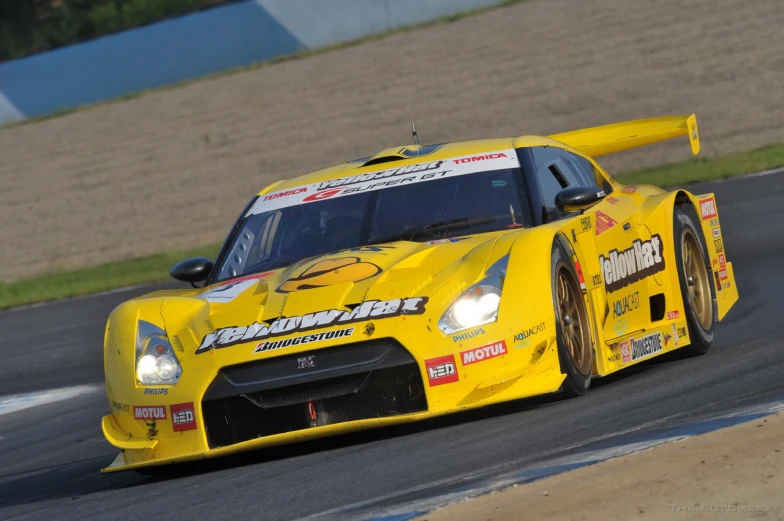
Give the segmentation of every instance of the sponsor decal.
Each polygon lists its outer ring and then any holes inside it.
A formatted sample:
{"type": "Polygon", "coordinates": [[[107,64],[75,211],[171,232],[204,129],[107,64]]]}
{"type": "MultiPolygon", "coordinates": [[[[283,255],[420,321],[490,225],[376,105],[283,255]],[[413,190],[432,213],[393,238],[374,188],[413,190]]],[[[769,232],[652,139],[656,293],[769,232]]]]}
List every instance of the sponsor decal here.
{"type": "Polygon", "coordinates": [[[708,197],[710,198],[703,199],[699,201],[701,216],[702,220],[707,220],[717,218],[717,213],[716,208],[715,201],[713,197],[708,197]]]}
{"type": "Polygon", "coordinates": [[[719,253],[723,252],[723,244],[722,239],[715,239],[714,242],[715,249],[717,253],[719,253]]]}
{"type": "Polygon", "coordinates": [[[620,336],[624,334],[628,328],[629,322],[628,318],[623,317],[616,320],[613,325],[613,329],[616,335],[616,336],[620,336]]]}
{"type": "Polygon", "coordinates": [[[666,347],[668,343],[671,339],[672,338],[670,334],[665,332],[663,336],[664,340],[664,344],[666,347]]]}
{"type": "Polygon", "coordinates": [[[722,269],[726,268],[726,259],[724,254],[723,253],[719,253],[718,256],[719,267],[722,269]]]}
{"type": "Polygon", "coordinates": [[[622,193],[629,194],[633,194],[637,191],[638,187],[633,185],[629,186],[627,186],[622,189],[621,190],[622,193]]]}
{"type": "Polygon", "coordinates": [[[454,243],[466,240],[472,237],[457,237],[455,238],[448,238],[435,240],[431,241],[427,241],[426,244],[431,245],[441,244],[444,243],[448,242],[450,243],[454,243]]]}
{"type": "Polygon", "coordinates": [[[679,327],[678,326],[677,331],[679,338],[684,338],[688,336],[687,329],[686,327],[679,327]]]}
{"type": "Polygon", "coordinates": [[[728,276],[727,271],[726,269],[720,269],[719,272],[719,280],[723,282],[724,281],[728,280],[728,276]]]}
{"type": "Polygon", "coordinates": [[[717,227],[712,229],[712,235],[714,239],[718,239],[721,235],[720,233],[720,229],[717,227]]]}
{"type": "Polygon", "coordinates": [[[375,331],[375,325],[371,322],[372,323],[367,323],[364,328],[363,333],[368,336],[371,336],[375,331]]]}
{"type": "Polygon", "coordinates": [[[268,194],[258,199],[248,211],[246,217],[264,212],[330,198],[349,196],[353,194],[390,188],[401,185],[409,185],[427,181],[470,174],[482,171],[492,171],[520,167],[514,150],[509,149],[443,160],[425,162],[339,178],[268,194]]]}
{"type": "Polygon", "coordinates": [[[612,310],[614,320],[613,329],[616,335],[619,336],[623,335],[627,329],[629,324],[629,318],[624,316],[624,315],[639,308],[639,292],[635,292],[620,298],[615,302],[613,303],[612,310]]]}
{"type": "MultiPolygon", "coordinates": [[[[590,230],[592,225],[591,220],[588,216],[585,216],[580,218],[581,229],[581,233],[585,232],[590,230]]],[[[598,217],[597,219],[597,227],[598,225],[598,217]]],[[[597,234],[598,236],[598,231],[597,234]]]]}
{"type": "Polygon", "coordinates": [[[314,356],[306,356],[308,357],[298,358],[297,361],[297,369],[303,369],[315,367],[314,356]]]}
{"type": "Polygon", "coordinates": [[[631,247],[620,251],[613,249],[605,256],[601,254],[599,260],[602,267],[607,292],[613,292],[663,270],[665,263],[662,256],[663,244],[660,236],[656,234],[649,240],[642,241],[638,239],[634,241],[631,247]]]}
{"type": "Polygon", "coordinates": [[[619,353],[614,353],[616,354],[611,354],[611,355],[607,357],[607,361],[611,363],[613,362],[617,362],[621,361],[621,354],[619,353]]]}
{"type": "Polygon", "coordinates": [[[158,434],[156,419],[151,421],[145,421],[145,424],[148,428],[147,432],[147,436],[149,440],[153,440],[158,434]]]}
{"type": "Polygon", "coordinates": [[[266,273],[255,274],[231,280],[231,281],[214,287],[197,297],[215,303],[224,303],[233,301],[235,298],[248,289],[256,285],[260,280],[272,272],[264,272],[266,273]]]}
{"type": "Polygon", "coordinates": [[[451,160],[456,164],[460,164],[486,160],[491,159],[506,158],[507,156],[506,154],[501,152],[502,153],[497,153],[482,155],[473,156],[457,159],[451,160]]]}
{"type": "Polygon", "coordinates": [[[144,391],[144,395],[167,395],[169,389],[167,388],[145,388],[144,391]]]}
{"type": "Polygon", "coordinates": [[[675,320],[679,318],[679,310],[673,310],[675,311],[671,311],[667,312],[667,319],[670,320],[675,320]]]}
{"type": "Polygon", "coordinates": [[[354,327],[336,330],[286,339],[285,340],[267,341],[260,342],[255,348],[253,354],[294,346],[336,339],[351,336],[355,331],[354,327]]]}
{"type": "Polygon", "coordinates": [[[176,404],[170,406],[172,420],[173,432],[179,432],[197,429],[193,403],[189,403],[176,404]]]}
{"type": "Polygon", "coordinates": [[[264,196],[263,200],[266,201],[283,197],[287,197],[292,195],[296,195],[302,193],[307,192],[307,187],[302,187],[294,189],[274,193],[264,196]]]}
{"type": "Polygon", "coordinates": [[[484,346],[464,351],[460,353],[462,364],[463,366],[487,360],[507,354],[507,350],[505,340],[500,341],[484,346]]]}
{"type": "Polygon", "coordinates": [[[653,355],[662,351],[662,336],[660,332],[656,332],[642,337],[638,339],[628,339],[631,345],[632,357],[632,361],[640,360],[653,355]]]}
{"type": "Polygon", "coordinates": [[[597,274],[592,276],[592,282],[594,286],[599,285],[602,283],[602,279],[601,274],[597,274]]]}
{"type": "Polygon", "coordinates": [[[711,219],[709,223],[711,227],[717,227],[719,226],[719,222],[717,218],[713,219],[711,219]]]}
{"type": "Polygon", "coordinates": [[[129,405],[123,404],[116,401],[112,401],[112,407],[120,412],[129,412],[130,408],[129,405]]]}
{"type": "Polygon", "coordinates": [[[679,337],[676,326],[673,322],[672,327],[672,334],[674,342],[674,345],[677,347],[679,343],[679,337]]]}
{"type": "Polygon", "coordinates": [[[137,420],[155,420],[166,419],[166,410],[165,406],[134,406],[134,418],[137,420]]]}
{"type": "Polygon", "coordinates": [[[525,340],[534,335],[545,330],[545,322],[536,325],[530,328],[524,330],[514,336],[514,340],[519,342],[525,340]]]}
{"type": "Polygon", "coordinates": [[[617,221],[600,211],[596,211],[596,234],[597,236],[601,234],[610,229],[617,224],[617,221]]]}
{"type": "Polygon", "coordinates": [[[639,292],[635,292],[620,298],[613,304],[613,318],[617,318],[622,316],[629,312],[630,312],[639,308],[639,292]]]}
{"type": "Polygon", "coordinates": [[[461,334],[452,336],[453,342],[458,342],[469,339],[474,338],[480,335],[484,335],[485,333],[484,328],[478,328],[471,331],[466,332],[461,334]]]}
{"type": "Polygon", "coordinates": [[[527,347],[531,344],[532,339],[528,339],[522,342],[516,343],[513,348],[519,349],[523,349],[527,347]]]}
{"type": "Polygon", "coordinates": [[[195,354],[199,354],[214,348],[223,348],[242,343],[274,337],[283,336],[316,329],[323,329],[338,325],[348,324],[373,319],[379,319],[395,317],[402,315],[418,315],[424,313],[428,297],[411,297],[407,298],[387,300],[383,301],[373,300],[363,302],[350,311],[335,309],[321,311],[298,316],[282,317],[275,320],[270,324],[262,323],[254,323],[249,326],[229,327],[222,328],[206,335],[195,354]]]}
{"type": "Polygon", "coordinates": [[[456,368],[455,358],[453,354],[427,360],[425,360],[425,363],[429,384],[432,387],[459,381],[459,377],[456,368]]]}
{"type": "MultiPolygon", "coordinates": [[[[444,163],[443,159],[429,162],[393,168],[376,172],[355,175],[321,182],[316,184],[316,190],[320,190],[333,189],[339,187],[345,187],[375,181],[392,179],[402,177],[411,174],[434,171],[440,169],[444,163]]],[[[462,162],[471,162],[471,158],[465,158],[462,162]]],[[[458,159],[453,162],[458,163],[458,159]]]]}
{"type": "Polygon", "coordinates": [[[620,343],[620,350],[622,357],[622,362],[627,363],[632,360],[631,347],[631,340],[627,340],[620,343]]]}
{"type": "Polygon", "coordinates": [[[610,204],[615,204],[619,201],[616,197],[612,196],[605,198],[605,200],[610,204]]]}
{"type": "Polygon", "coordinates": [[[575,256],[574,259],[574,263],[576,272],[581,289],[584,290],[586,289],[585,279],[584,278],[580,263],[579,262],[575,256]]]}
{"type": "Polygon", "coordinates": [[[301,201],[305,202],[312,202],[320,200],[329,198],[337,195],[344,190],[337,188],[336,189],[324,190],[326,191],[316,193],[306,197],[301,201]]]}
{"type": "Polygon", "coordinates": [[[348,282],[358,282],[375,276],[383,272],[380,267],[372,263],[363,261],[358,257],[343,257],[319,261],[308,268],[298,276],[286,280],[276,291],[282,293],[318,288],[348,282]]]}

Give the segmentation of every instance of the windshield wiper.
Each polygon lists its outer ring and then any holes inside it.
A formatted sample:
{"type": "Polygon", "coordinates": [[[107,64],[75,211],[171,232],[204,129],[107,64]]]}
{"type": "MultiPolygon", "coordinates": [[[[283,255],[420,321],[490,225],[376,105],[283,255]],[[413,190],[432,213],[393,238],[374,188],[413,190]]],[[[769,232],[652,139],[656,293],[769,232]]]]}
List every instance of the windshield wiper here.
{"type": "Polygon", "coordinates": [[[481,218],[457,218],[416,227],[411,228],[397,235],[384,238],[369,242],[366,244],[376,244],[406,240],[412,240],[417,237],[437,237],[439,232],[462,229],[484,224],[487,224],[498,221],[495,217],[483,217],[481,218]]]}

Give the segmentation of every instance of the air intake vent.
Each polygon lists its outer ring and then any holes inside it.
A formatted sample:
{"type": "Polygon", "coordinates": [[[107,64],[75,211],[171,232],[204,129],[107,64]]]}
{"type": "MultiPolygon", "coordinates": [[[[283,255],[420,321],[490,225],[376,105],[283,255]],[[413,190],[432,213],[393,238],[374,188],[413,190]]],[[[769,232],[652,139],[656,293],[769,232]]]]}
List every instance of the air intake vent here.
{"type": "Polygon", "coordinates": [[[402,160],[407,158],[402,157],[398,156],[385,156],[381,157],[376,157],[364,163],[362,166],[370,166],[385,163],[402,160]]]}

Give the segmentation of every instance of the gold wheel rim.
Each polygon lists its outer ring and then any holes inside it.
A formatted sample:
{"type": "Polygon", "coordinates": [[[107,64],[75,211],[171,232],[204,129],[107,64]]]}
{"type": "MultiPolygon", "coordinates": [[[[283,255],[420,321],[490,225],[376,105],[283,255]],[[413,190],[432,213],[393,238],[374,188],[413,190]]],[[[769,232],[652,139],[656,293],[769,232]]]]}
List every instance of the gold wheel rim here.
{"type": "Polygon", "coordinates": [[[581,374],[589,374],[592,364],[592,348],[587,313],[581,290],[574,276],[565,264],[561,264],[557,272],[557,296],[558,318],[565,337],[565,343],[575,366],[581,374]]]}
{"type": "Polygon", "coordinates": [[[712,300],[710,289],[710,282],[704,258],[697,238],[691,229],[685,229],[682,238],[682,254],[683,270],[686,280],[689,301],[699,323],[706,330],[711,326],[712,300]]]}

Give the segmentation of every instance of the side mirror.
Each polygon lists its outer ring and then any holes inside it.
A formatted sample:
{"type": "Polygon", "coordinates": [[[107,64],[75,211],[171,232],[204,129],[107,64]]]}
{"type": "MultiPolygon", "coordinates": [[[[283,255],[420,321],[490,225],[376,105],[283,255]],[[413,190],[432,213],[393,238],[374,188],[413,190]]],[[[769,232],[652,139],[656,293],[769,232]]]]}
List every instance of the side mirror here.
{"type": "Polygon", "coordinates": [[[176,264],[170,269],[169,273],[172,278],[180,281],[193,283],[206,280],[214,266],[213,261],[203,256],[184,260],[176,264]]]}
{"type": "Polygon", "coordinates": [[[602,200],[606,196],[606,192],[602,189],[598,187],[586,187],[576,186],[563,189],[555,196],[555,204],[559,210],[568,213],[579,211],[584,211],[602,200]]]}

